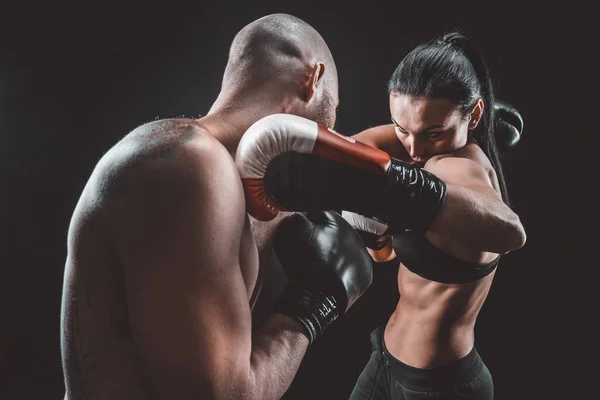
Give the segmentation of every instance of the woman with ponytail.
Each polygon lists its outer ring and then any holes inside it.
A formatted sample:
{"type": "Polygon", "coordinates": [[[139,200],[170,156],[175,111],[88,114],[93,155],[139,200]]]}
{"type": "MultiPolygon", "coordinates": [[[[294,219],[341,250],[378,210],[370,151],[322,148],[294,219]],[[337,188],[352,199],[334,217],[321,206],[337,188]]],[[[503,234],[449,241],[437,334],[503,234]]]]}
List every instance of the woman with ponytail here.
{"type": "Polygon", "coordinates": [[[398,285],[400,300],[389,321],[371,333],[373,353],[356,384],[350,399],[493,399],[493,377],[475,348],[474,326],[480,310],[486,298],[502,256],[523,246],[527,237],[519,218],[511,209],[500,158],[500,148],[516,144],[523,127],[522,119],[515,109],[504,103],[496,101],[488,69],[480,53],[472,42],[462,34],[454,32],[419,45],[402,60],[390,78],[388,88],[391,124],[368,129],[354,136],[356,140],[388,152],[394,158],[415,165],[441,179],[446,185],[445,217],[436,219],[426,232],[408,231],[390,236],[379,221],[344,212],[345,218],[358,230],[375,261],[399,260],[398,285]],[[490,226],[489,215],[495,216],[494,228],[486,235],[473,235],[475,222],[490,226]],[[449,199],[467,199],[458,204],[449,199]]]}

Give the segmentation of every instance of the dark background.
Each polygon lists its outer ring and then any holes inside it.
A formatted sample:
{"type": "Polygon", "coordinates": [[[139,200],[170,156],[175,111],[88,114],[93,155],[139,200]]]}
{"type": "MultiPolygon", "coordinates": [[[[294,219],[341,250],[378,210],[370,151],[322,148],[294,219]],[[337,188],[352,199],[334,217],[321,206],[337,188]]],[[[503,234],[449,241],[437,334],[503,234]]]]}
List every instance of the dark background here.
{"type": "MultiPolygon", "coordinates": [[[[594,163],[583,154],[597,142],[596,130],[585,130],[583,121],[595,118],[592,95],[598,86],[590,64],[599,46],[591,36],[595,22],[584,20],[591,12],[575,3],[560,5],[546,2],[536,5],[525,1],[485,2],[394,1],[382,2],[242,2],[131,3],[15,3],[3,5],[0,56],[0,322],[0,399],[60,399],[63,394],[59,336],[60,301],[68,221],[88,176],[103,153],[135,126],[154,119],[180,116],[193,117],[206,113],[217,96],[230,42],[237,31],[256,18],[274,12],[292,13],[319,29],[332,50],[339,70],[341,102],[337,130],[348,135],[389,120],[385,83],[400,60],[414,45],[450,29],[459,29],[475,41],[490,66],[499,98],[513,104],[524,115],[525,127],[520,145],[505,153],[506,176],[514,208],[521,217],[528,234],[527,246],[505,257],[476,327],[477,348],[494,376],[497,399],[571,399],[592,391],[592,370],[586,364],[598,348],[585,325],[584,305],[576,305],[575,298],[588,294],[590,309],[597,303],[588,287],[594,266],[583,254],[583,235],[576,233],[593,219],[585,215],[595,180],[585,180],[577,162],[587,160],[587,172],[594,163]]],[[[387,319],[397,302],[396,263],[376,265],[374,284],[344,319],[339,321],[310,349],[286,398],[346,399],[369,354],[368,332],[387,319]]]]}

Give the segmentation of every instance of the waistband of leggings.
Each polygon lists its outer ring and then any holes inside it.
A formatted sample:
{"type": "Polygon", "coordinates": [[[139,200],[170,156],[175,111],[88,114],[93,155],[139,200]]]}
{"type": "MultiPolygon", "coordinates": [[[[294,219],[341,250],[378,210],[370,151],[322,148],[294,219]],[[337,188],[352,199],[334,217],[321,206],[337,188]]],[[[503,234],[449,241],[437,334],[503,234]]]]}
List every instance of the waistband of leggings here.
{"type": "Polygon", "coordinates": [[[483,363],[475,347],[464,357],[445,365],[433,368],[418,368],[410,366],[402,362],[389,353],[388,349],[386,348],[382,331],[381,340],[384,354],[389,364],[389,370],[395,380],[405,387],[421,390],[434,390],[442,388],[450,388],[458,386],[469,380],[476,375],[480,373],[483,367],[483,363]]]}

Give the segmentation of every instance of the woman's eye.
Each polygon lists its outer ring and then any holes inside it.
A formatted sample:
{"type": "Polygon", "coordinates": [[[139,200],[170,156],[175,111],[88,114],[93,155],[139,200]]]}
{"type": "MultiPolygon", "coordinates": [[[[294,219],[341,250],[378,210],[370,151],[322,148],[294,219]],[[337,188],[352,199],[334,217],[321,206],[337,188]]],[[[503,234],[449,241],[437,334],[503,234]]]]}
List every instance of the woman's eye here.
{"type": "Polygon", "coordinates": [[[407,132],[402,130],[399,126],[395,126],[395,130],[400,133],[406,135],[407,133],[407,132]]]}
{"type": "Polygon", "coordinates": [[[435,138],[442,134],[444,132],[424,132],[422,135],[426,138],[430,139],[435,138]]]}

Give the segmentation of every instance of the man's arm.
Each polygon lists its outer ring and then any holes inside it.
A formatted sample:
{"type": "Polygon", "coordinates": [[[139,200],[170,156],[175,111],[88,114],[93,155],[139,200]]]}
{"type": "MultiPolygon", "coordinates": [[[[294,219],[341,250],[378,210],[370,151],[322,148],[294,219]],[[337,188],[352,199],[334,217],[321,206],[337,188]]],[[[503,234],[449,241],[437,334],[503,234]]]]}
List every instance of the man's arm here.
{"type": "Polygon", "coordinates": [[[512,211],[502,200],[501,195],[495,190],[489,177],[484,169],[476,162],[466,158],[447,157],[439,159],[430,159],[423,168],[444,181],[447,191],[445,200],[440,211],[429,228],[429,231],[437,233],[461,243],[480,250],[502,254],[515,250],[523,246],[526,240],[525,231],[517,214],[512,211]]]}
{"type": "Polygon", "coordinates": [[[241,248],[241,240],[246,219],[243,192],[235,166],[223,147],[207,138],[208,144],[187,144],[188,148],[174,150],[166,159],[152,160],[130,172],[115,217],[117,254],[123,265],[131,327],[141,364],[157,397],[161,399],[279,399],[289,387],[308,345],[308,340],[300,324],[281,314],[273,314],[258,332],[251,333],[251,317],[248,294],[240,266],[243,257],[250,258],[244,262],[258,262],[253,240],[241,248]]]}

